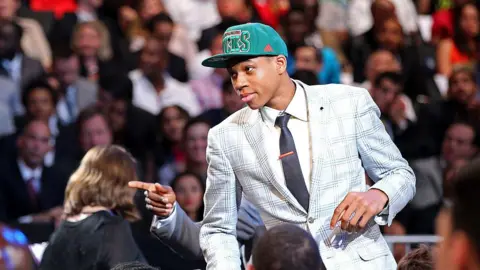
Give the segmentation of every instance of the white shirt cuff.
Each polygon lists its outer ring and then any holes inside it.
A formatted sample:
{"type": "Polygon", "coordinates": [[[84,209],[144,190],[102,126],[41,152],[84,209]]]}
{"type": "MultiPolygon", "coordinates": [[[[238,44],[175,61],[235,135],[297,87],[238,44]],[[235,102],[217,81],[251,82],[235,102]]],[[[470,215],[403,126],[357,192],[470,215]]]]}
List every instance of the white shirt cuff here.
{"type": "Polygon", "coordinates": [[[389,205],[387,205],[381,212],[374,217],[374,220],[378,225],[383,226],[387,225],[388,223],[389,209],[389,205]]]}

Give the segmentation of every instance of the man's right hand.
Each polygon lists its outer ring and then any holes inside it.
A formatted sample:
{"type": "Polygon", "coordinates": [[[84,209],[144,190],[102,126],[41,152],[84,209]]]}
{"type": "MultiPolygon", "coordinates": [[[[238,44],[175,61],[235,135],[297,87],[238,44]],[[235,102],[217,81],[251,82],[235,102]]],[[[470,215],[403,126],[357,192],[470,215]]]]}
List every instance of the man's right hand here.
{"type": "Polygon", "coordinates": [[[176,200],[176,196],[171,187],[167,186],[163,186],[157,183],[149,183],[138,181],[133,181],[129,182],[129,187],[138,189],[145,190],[145,194],[146,208],[153,212],[156,215],[163,218],[169,217],[173,210],[173,205],[176,200]]]}

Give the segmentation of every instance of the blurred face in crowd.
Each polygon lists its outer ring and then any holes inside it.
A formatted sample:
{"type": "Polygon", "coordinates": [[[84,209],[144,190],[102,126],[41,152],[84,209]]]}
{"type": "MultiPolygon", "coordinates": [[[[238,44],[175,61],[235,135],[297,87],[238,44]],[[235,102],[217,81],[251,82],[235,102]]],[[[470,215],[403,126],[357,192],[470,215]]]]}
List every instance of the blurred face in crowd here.
{"type": "Polygon", "coordinates": [[[222,18],[236,18],[246,10],[247,8],[245,0],[217,0],[217,8],[219,13],[222,18]]]}
{"type": "Polygon", "coordinates": [[[468,4],[463,7],[461,14],[460,22],[460,26],[461,28],[468,37],[473,38],[477,36],[479,32],[479,22],[478,11],[475,5],[473,4],[468,4]]]}
{"type": "Polygon", "coordinates": [[[295,62],[296,70],[307,70],[315,73],[316,74],[320,72],[322,67],[322,63],[317,60],[319,60],[317,56],[317,50],[313,47],[307,46],[303,46],[298,48],[297,48],[295,52],[295,62]]]}
{"type": "Polygon", "coordinates": [[[85,57],[96,57],[101,46],[101,37],[99,32],[95,28],[85,25],[79,29],[77,34],[75,47],[79,55],[85,57]]]}
{"type": "Polygon", "coordinates": [[[389,79],[383,79],[380,83],[378,87],[373,90],[373,98],[375,102],[381,111],[383,113],[387,113],[389,109],[393,103],[395,99],[402,91],[401,86],[395,83],[389,79]]]}
{"type": "Polygon", "coordinates": [[[105,113],[108,113],[110,106],[113,102],[114,99],[113,98],[111,94],[107,91],[105,89],[99,88],[98,92],[97,93],[97,103],[98,108],[102,109],[105,113]]]}
{"type": "Polygon", "coordinates": [[[448,164],[453,164],[456,160],[463,159],[469,159],[475,154],[477,149],[474,147],[473,142],[475,135],[474,130],[470,126],[463,124],[454,124],[448,128],[443,141],[442,146],[442,151],[443,157],[448,164]]]}
{"type": "Polygon", "coordinates": [[[103,3],[103,0],[85,0],[82,2],[86,2],[86,4],[87,4],[95,9],[97,9],[101,7],[103,3]]]}
{"type": "Polygon", "coordinates": [[[203,196],[204,192],[200,180],[196,176],[192,175],[184,175],[183,177],[179,178],[175,184],[175,189],[174,190],[176,197],[178,203],[181,207],[184,210],[188,213],[195,213],[199,210],[203,203],[203,196]]]}
{"type": "Polygon", "coordinates": [[[398,51],[403,44],[403,30],[400,24],[396,18],[390,18],[381,23],[377,29],[376,34],[377,39],[381,47],[392,52],[398,51]]]}
{"type": "Polygon", "coordinates": [[[171,106],[164,109],[162,116],[161,122],[162,124],[161,128],[163,133],[168,140],[174,143],[178,143],[182,141],[183,134],[183,130],[188,120],[188,116],[183,113],[175,106],[171,106]]]}
{"type": "Polygon", "coordinates": [[[19,47],[19,42],[16,38],[15,28],[10,24],[6,23],[2,23],[1,25],[0,23],[0,57],[4,58],[7,57],[13,57],[16,52],[18,47],[19,47]]]}
{"type": "Polygon", "coordinates": [[[202,164],[206,163],[206,153],[208,132],[210,128],[209,124],[203,123],[196,123],[188,128],[185,133],[185,150],[188,161],[197,164],[202,164]]]}
{"type": "Polygon", "coordinates": [[[35,119],[41,120],[46,122],[55,112],[55,106],[53,98],[51,94],[48,89],[42,88],[37,88],[30,92],[27,98],[27,111],[29,115],[30,115],[35,119]]]}
{"type": "Polygon", "coordinates": [[[232,87],[229,87],[231,88],[222,91],[223,105],[225,110],[230,114],[231,114],[243,108],[244,104],[232,87]]]}
{"type": "Polygon", "coordinates": [[[152,18],[165,10],[161,2],[161,0],[141,0],[142,2],[140,5],[139,9],[139,13],[140,17],[143,22],[147,22],[152,18]]]}
{"type": "Polygon", "coordinates": [[[377,25],[381,23],[385,20],[387,19],[395,16],[395,5],[389,0],[376,0],[372,3],[371,8],[372,16],[374,21],[374,25],[377,25]]]}
{"type": "Polygon", "coordinates": [[[467,104],[475,97],[477,89],[476,87],[476,83],[471,75],[468,72],[461,71],[453,73],[450,79],[450,87],[448,93],[449,98],[461,103],[462,104],[467,104]]]}
{"type": "Polygon", "coordinates": [[[366,77],[369,82],[373,83],[378,74],[385,72],[400,72],[401,70],[400,65],[391,52],[382,50],[375,52],[371,55],[367,61],[366,72],[366,77]]]}
{"type": "Polygon", "coordinates": [[[82,124],[79,138],[82,149],[85,153],[89,150],[95,146],[104,145],[110,145],[112,142],[112,135],[110,129],[106,120],[102,115],[95,115],[95,116],[87,120],[82,124]]]}
{"type": "Polygon", "coordinates": [[[155,25],[154,30],[154,35],[160,39],[162,43],[162,47],[168,48],[168,45],[171,39],[172,34],[174,26],[172,23],[166,22],[160,22],[155,25]]]}
{"type": "Polygon", "coordinates": [[[115,100],[110,104],[109,109],[108,116],[110,121],[111,127],[113,132],[118,132],[124,130],[126,123],[127,112],[128,106],[127,102],[123,100],[115,100]]]}
{"type": "Polygon", "coordinates": [[[159,72],[162,72],[164,68],[162,57],[166,52],[166,48],[162,46],[162,45],[157,39],[149,38],[146,43],[141,53],[140,60],[140,68],[145,75],[149,77],[159,72]]]}
{"type": "Polygon", "coordinates": [[[27,166],[34,168],[41,166],[43,162],[45,156],[52,148],[50,142],[51,136],[49,128],[46,122],[40,121],[33,121],[25,128],[24,132],[18,139],[17,144],[19,151],[21,157],[27,166]]]}
{"type": "Polygon", "coordinates": [[[0,0],[0,18],[3,19],[10,19],[15,16],[15,15],[17,11],[20,6],[20,1],[18,0],[0,0]]]}
{"type": "Polygon", "coordinates": [[[79,74],[80,67],[78,57],[73,55],[72,57],[61,59],[56,59],[54,62],[54,66],[55,72],[60,83],[64,87],[70,86],[72,84],[77,81],[79,74]]]}
{"type": "Polygon", "coordinates": [[[305,17],[305,14],[296,10],[292,10],[294,11],[289,12],[287,19],[288,22],[286,30],[287,44],[291,46],[296,46],[299,44],[303,43],[308,31],[308,28],[305,17]]]}

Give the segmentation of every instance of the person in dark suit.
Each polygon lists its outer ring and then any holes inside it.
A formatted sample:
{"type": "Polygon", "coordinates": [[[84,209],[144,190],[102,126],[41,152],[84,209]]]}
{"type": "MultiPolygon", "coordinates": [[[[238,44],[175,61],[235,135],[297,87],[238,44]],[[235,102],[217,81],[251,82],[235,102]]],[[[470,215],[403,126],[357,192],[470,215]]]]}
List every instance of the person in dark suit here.
{"type": "Polygon", "coordinates": [[[153,181],[154,168],[153,155],[153,151],[156,139],[156,120],[155,116],[144,110],[135,106],[132,104],[133,94],[133,85],[131,80],[124,74],[114,74],[116,75],[101,77],[99,82],[101,90],[102,104],[106,111],[113,133],[113,143],[122,145],[131,152],[134,157],[140,162],[145,178],[153,181]]]}
{"type": "Polygon", "coordinates": [[[60,220],[62,212],[62,205],[64,196],[64,192],[68,178],[68,174],[62,172],[61,166],[47,167],[43,166],[43,161],[46,154],[51,148],[50,139],[51,135],[47,123],[38,120],[34,120],[27,124],[24,130],[17,140],[17,154],[6,156],[0,164],[0,220],[7,222],[33,223],[38,222],[46,223],[60,220]]]}
{"type": "MultiPolygon", "coordinates": [[[[2,19],[0,19],[0,75],[8,78],[14,82],[17,85],[18,89],[22,89],[32,81],[45,75],[44,68],[40,62],[25,55],[21,48],[20,42],[23,34],[23,30],[19,25],[14,22],[2,19]]],[[[20,90],[18,98],[15,102],[15,110],[17,114],[22,114],[24,110],[20,103],[20,90]]]]}

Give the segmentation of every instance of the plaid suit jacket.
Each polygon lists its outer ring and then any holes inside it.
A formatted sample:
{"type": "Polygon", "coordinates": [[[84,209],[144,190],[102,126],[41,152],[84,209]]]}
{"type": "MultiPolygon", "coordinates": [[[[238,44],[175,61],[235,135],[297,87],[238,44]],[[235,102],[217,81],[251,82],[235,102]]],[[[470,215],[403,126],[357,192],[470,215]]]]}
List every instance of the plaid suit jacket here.
{"type": "Polygon", "coordinates": [[[365,170],[375,183],[371,188],[378,188],[388,195],[389,201],[386,211],[386,223],[390,225],[394,217],[415,195],[415,175],[390,138],[379,118],[380,112],[367,90],[344,85],[307,86],[299,81],[295,81],[306,94],[309,113],[309,124],[312,141],[312,166],[309,213],[304,210],[284,184],[277,180],[283,172],[274,171],[269,165],[269,160],[279,158],[270,156],[265,146],[265,140],[270,140],[264,133],[262,118],[259,111],[245,108],[232,115],[223,122],[209,131],[207,152],[208,168],[207,186],[204,198],[205,206],[204,218],[200,233],[200,244],[207,263],[207,269],[240,269],[239,251],[236,239],[237,207],[236,194],[240,188],[245,197],[257,207],[267,228],[283,223],[295,224],[310,232],[317,241],[323,261],[327,269],[350,269],[381,270],[396,269],[396,265],[388,247],[381,234],[378,224],[372,219],[362,231],[350,234],[336,230],[332,231],[329,225],[334,210],[349,192],[362,192],[368,189],[365,178],[365,170]]]}

